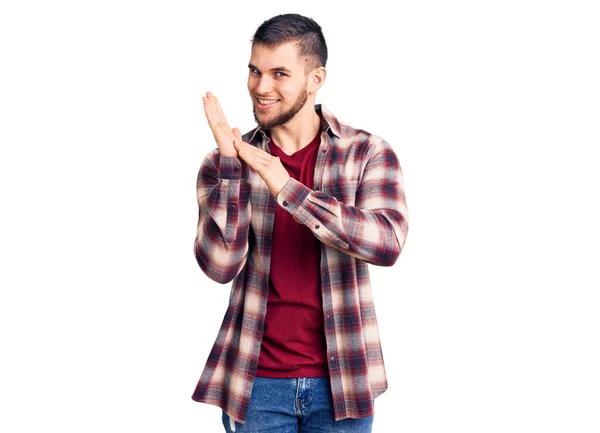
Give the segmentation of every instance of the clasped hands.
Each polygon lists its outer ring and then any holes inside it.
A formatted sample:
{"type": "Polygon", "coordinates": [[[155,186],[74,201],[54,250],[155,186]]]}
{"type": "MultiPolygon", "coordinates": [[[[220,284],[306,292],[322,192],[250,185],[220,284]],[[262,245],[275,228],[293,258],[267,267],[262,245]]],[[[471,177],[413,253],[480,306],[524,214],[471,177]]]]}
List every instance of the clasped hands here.
{"type": "Polygon", "coordinates": [[[275,157],[259,148],[243,141],[239,128],[230,128],[224,114],[216,97],[208,91],[203,99],[205,114],[220,152],[222,156],[231,156],[240,158],[259,174],[266,184],[272,195],[276,197],[290,177],[290,175],[282,164],[279,157],[275,157]]]}

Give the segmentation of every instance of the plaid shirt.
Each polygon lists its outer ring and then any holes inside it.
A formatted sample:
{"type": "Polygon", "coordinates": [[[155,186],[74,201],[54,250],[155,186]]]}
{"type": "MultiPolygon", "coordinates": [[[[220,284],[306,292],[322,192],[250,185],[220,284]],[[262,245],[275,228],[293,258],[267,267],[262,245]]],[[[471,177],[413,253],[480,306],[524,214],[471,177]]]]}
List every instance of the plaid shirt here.
{"type": "MultiPolygon", "coordinates": [[[[321,244],[321,278],[328,365],[336,420],[371,416],[374,412],[373,399],[388,389],[367,264],[390,266],[395,263],[405,243],[408,217],[400,164],[390,145],[381,138],[340,123],[323,105],[315,105],[321,116],[321,140],[314,173],[314,191],[291,177],[275,199],[258,173],[236,157],[221,157],[218,149],[212,150],[203,161],[197,179],[199,219],[194,249],[197,261],[208,277],[220,283],[233,281],[229,304],[221,327],[193,396],[194,400],[219,406],[235,421],[243,423],[249,402],[261,347],[268,292],[272,230],[276,206],[281,206],[293,215],[296,221],[309,227],[321,244]]],[[[268,139],[264,131],[257,127],[243,136],[243,140],[268,152],[268,139]]]]}

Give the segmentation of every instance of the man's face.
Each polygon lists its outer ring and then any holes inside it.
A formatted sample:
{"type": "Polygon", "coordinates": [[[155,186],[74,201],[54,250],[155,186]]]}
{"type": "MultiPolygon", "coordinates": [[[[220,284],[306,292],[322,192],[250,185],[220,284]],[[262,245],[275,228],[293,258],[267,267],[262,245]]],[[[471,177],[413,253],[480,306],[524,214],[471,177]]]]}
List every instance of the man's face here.
{"type": "Polygon", "coordinates": [[[284,124],[290,120],[304,107],[308,97],[307,88],[307,81],[304,64],[298,58],[297,49],[292,42],[273,47],[258,44],[253,47],[249,64],[248,88],[252,101],[255,120],[262,129],[268,129],[284,124]]]}

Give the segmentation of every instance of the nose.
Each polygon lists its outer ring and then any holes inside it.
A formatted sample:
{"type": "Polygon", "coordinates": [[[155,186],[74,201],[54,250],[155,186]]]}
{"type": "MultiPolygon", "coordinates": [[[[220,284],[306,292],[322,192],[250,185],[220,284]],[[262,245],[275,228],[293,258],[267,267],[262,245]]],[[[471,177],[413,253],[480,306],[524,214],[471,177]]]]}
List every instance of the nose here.
{"type": "Polygon", "coordinates": [[[258,83],[256,89],[256,93],[259,95],[263,96],[268,95],[271,91],[273,86],[272,85],[272,80],[267,76],[263,75],[258,78],[258,83]]]}

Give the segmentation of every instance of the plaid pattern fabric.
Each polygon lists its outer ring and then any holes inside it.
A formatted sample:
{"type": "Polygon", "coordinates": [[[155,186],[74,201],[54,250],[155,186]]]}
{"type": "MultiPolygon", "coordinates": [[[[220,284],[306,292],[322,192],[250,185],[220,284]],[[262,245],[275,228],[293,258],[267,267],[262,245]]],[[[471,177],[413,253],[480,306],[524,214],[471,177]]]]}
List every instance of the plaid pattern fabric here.
{"type": "MultiPolygon", "coordinates": [[[[235,421],[243,423],[251,394],[261,343],[267,301],[272,229],[276,206],[281,206],[293,215],[296,221],[307,226],[322,244],[320,265],[328,364],[336,420],[371,416],[374,412],[373,399],[388,389],[371,289],[367,263],[388,267],[395,263],[404,245],[408,228],[408,218],[401,169],[397,156],[387,142],[376,136],[341,123],[323,105],[315,105],[321,116],[321,140],[316,163],[313,190],[290,178],[275,199],[260,176],[238,158],[220,156],[218,149],[212,150],[203,161],[197,179],[199,219],[194,248],[197,261],[208,277],[220,283],[233,280],[229,305],[217,337],[192,398],[197,401],[219,406],[235,421]]],[[[258,127],[243,136],[243,140],[269,152],[267,135],[258,127]]]]}

